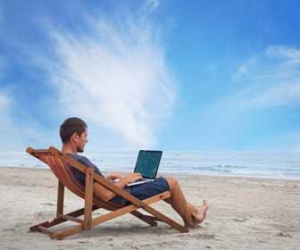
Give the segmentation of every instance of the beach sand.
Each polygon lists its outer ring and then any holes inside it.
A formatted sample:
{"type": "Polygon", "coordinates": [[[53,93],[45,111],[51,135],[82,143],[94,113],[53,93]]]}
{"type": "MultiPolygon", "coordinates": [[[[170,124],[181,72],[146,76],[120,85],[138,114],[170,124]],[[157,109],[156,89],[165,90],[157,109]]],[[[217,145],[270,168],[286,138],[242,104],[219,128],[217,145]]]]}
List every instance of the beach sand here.
{"type": "MultiPolygon", "coordinates": [[[[228,177],[197,176],[189,175],[180,176],[179,180],[190,202],[194,204],[201,204],[203,199],[207,199],[210,205],[207,220],[198,227],[185,234],[179,233],[162,222],[156,227],[151,227],[130,215],[126,215],[100,225],[89,231],[69,237],[61,241],[52,240],[46,235],[39,233],[29,233],[29,226],[54,218],[56,206],[57,181],[51,172],[47,169],[6,168],[0,167],[0,189],[1,195],[0,212],[0,249],[89,249],[126,249],[217,249],[300,249],[300,181],[228,177]]],[[[83,207],[83,201],[69,192],[66,192],[65,211],[70,211],[83,207]]],[[[180,219],[166,203],[160,202],[154,206],[181,223],[180,219]]],[[[95,214],[105,213],[100,211],[95,214]]]]}

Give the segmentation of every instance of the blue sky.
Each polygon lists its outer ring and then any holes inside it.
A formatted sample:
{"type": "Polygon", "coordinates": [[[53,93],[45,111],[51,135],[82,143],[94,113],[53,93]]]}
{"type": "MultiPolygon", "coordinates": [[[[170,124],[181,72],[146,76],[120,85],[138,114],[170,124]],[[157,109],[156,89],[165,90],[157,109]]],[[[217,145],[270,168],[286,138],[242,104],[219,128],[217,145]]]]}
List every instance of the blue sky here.
{"type": "Polygon", "coordinates": [[[131,150],[141,148],[157,148],[170,151],[233,150],[300,150],[300,118],[299,114],[300,100],[300,33],[298,12],[299,5],[298,1],[261,0],[193,1],[150,0],[146,1],[75,1],[37,1],[0,0],[0,134],[2,141],[0,148],[4,150],[22,150],[29,145],[36,147],[60,146],[58,129],[63,120],[70,116],[81,116],[89,125],[89,150],[131,150]]]}

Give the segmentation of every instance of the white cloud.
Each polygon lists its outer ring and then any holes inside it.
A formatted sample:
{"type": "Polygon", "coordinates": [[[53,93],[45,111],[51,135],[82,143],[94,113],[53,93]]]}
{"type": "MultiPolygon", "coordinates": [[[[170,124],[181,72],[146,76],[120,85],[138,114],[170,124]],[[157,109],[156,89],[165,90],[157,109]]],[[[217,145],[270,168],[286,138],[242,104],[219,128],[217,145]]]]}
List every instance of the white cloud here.
{"type": "Polygon", "coordinates": [[[3,57],[0,55],[0,86],[3,85],[4,85],[3,82],[4,75],[5,69],[5,65],[3,57]]]}
{"type": "Polygon", "coordinates": [[[266,51],[266,55],[267,55],[274,58],[279,58],[285,60],[284,64],[285,63],[290,63],[299,64],[300,62],[300,50],[298,49],[285,46],[270,46],[266,51]]]}
{"type": "Polygon", "coordinates": [[[1,91],[0,94],[0,127],[1,143],[0,148],[6,150],[13,150],[17,148],[19,149],[23,146],[21,144],[22,136],[18,136],[18,126],[13,123],[12,118],[10,113],[13,100],[9,97],[8,93],[1,91]],[[15,139],[18,138],[18,140],[15,139]]]}
{"type": "MultiPolygon", "coordinates": [[[[176,93],[173,80],[165,61],[164,52],[157,35],[149,23],[129,16],[119,21],[107,19],[97,20],[87,17],[87,22],[91,29],[84,34],[79,35],[74,33],[55,29],[51,30],[55,55],[55,61],[49,64],[44,62],[44,67],[48,69],[51,78],[51,82],[58,92],[60,101],[59,105],[66,115],[75,114],[84,118],[89,122],[116,132],[125,138],[129,145],[148,147],[156,142],[156,131],[160,123],[171,114],[172,108],[176,93]]],[[[152,6],[157,6],[158,2],[152,0],[152,6]]]]}
{"type": "Polygon", "coordinates": [[[8,97],[9,96],[7,96],[3,93],[0,92],[0,112],[3,113],[4,113],[4,111],[8,108],[10,101],[8,97]]]}
{"type": "MultiPolygon", "coordinates": [[[[245,143],[252,132],[265,133],[266,137],[259,139],[251,139],[257,146],[270,147],[276,149],[280,142],[283,146],[282,148],[298,149],[300,144],[293,140],[291,135],[297,134],[298,128],[297,124],[292,124],[288,126],[287,122],[284,131],[279,132],[278,130],[282,124],[277,124],[280,117],[289,119],[288,114],[284,115],[283,112],[286,108],[292,108],[294,110],[300,107],[300,70],[299,49],[276,46],[271,46],[261,53],[254,56],[242,64],[238,66],[236,71],[233,75],[234,87],[237,88],[226,96],[204,110],[200,115],[200,119],[205,130],[208,134],[211,133],[215,137],[225,138],[226,140],[231,141],[238,140],[238,136],[244,132],[245,134],[245,143]],[[273,136],[268,137],[272,130],[276,131],[273,136]],[[256,131],[259,130],[269,129],[271,131],[256,131]]],[[[254,137],[258,136],[254,134],[254,137]]]]}
{"type": "Polygon", "coordinates": [[[277,84],[275,86],[269,87],[264,90],[256,96],[253,96],[252,99],[246,100],[243,106],[243,108],[268,108],[282,106],[287,105],[291,103],[299,102],[300,104],[300,81],[295,81],[297,82],[293,82],[277,84]]]}
{"type": "Polygon", "coordinates": [[[256,57],[252,57],[247,61],[239,66],[234,74],[232,78],[235,82],[239,81],[244,78],[249,76],[249,72],[257,63],[257,59],[256,57]]]}
{"type": "Polygon", "coordinates": [[[0,132],[1,140],[0,149],[9,150],[14,148],[17,146],[21,146],[19,145],[19,141],[15,141],[11,138],[17,138],[16,135],[17,130],[12,121],[11,112],[11,108],[13,101],[7,88],[4,88],[4,77],[3,75],[5,71],[5,65],[4,60],[0,55],[0,111],[0,132]]]}
{"type": "Polygon", "coordinates": [[[145,9],[148,13],[149,14],[154,11],[156,10],[156,7],[157,9],[160,3],[160,1],[158,0],[146,0],[145,3],[144,7],[145,9]]]}
{"type": "Polygon", "coordinates": [[[244,83],[244,87],[237,92],[234,96],[234,98],[231,97],[227,100],[234,99],[233,102],[238,102],[239,110],[256,108],[257,109],[268,108],[287,105],[300,101],[300,50],[295,48],[291,48],[283,46],[271,46],[266,49],[264,53],[250,62],[252,63],[247,62],[238,67],[237,71],[233,76],[239,76],[238,80],[244,83]]]}

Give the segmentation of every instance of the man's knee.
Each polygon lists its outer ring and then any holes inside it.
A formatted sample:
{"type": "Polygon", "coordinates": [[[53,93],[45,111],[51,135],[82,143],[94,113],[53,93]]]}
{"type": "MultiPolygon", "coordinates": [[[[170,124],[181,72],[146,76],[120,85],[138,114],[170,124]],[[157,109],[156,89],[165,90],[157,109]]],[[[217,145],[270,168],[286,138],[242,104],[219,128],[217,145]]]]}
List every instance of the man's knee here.
{"type": "Polygon", "coordinates": [[[172,177],[168,177],[164,178],[166,179],[169,185],[170,189],[174,188],[174,187],[179,185],[178,180],[176,178],[172,177]]]}

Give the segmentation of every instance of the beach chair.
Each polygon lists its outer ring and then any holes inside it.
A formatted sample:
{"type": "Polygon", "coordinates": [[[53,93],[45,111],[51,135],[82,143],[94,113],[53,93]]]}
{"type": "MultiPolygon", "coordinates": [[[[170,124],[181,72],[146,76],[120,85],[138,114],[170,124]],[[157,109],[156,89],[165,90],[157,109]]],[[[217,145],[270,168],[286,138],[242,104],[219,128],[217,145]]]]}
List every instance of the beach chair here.
{"type": "Polygon", "coordinates": [[[183,233],[188,231],[187,229],[157,210],[150,206],[153,203],[164,200],[170,197],[170,192],[167,191],[144,200],[139,200],[127,192],[111,183],[103,177],[94,173],[93,169],[83,165],[69,156],[52,147],[45,149],[36,150],[30,147],[25,150],[30,154],[48,165],[54,174],[58,179],[58,185],[57,202],[56,217],[51,221],[46,221],[30,227],[30,232],[41,232],[49,235],[51,239],[62,239],[80,232],[84,230],[89,230],[98,225],[105,222],[128,213],[147,223],[151,226],[156,226],[158,221],[165,222],[173,228],[183,233]],[[122,206],[109,202],[101,200],[93,195],[93,182],[97,182],[113,192],[129,201],[131,204],[126,206],[122,206]],[[64,214],[64,189],[65,187],[78,196],[84,199],[84,207],[72,212],[64,214]],[[71,170],[70,165],[85,174],[86,185],[84,186],[77,180],[71,170]],[[52,227],[67,221],[78,223],[74,226],[61,229],[52,227]],[[101,208],[109,211],[107,213],[93,218],[92,212],[101,208]],[[149,215],[141,213],[138,209],[145,210],[149,215]]]}

